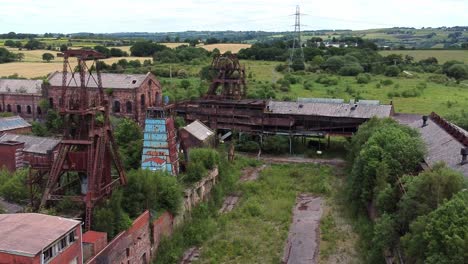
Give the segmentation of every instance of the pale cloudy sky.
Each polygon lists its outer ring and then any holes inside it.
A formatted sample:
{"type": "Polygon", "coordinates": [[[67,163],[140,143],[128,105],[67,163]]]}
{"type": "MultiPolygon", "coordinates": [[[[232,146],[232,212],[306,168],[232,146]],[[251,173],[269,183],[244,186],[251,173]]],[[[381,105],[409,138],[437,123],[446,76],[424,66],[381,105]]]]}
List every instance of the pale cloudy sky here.
{"type": "Polygon", "coordinates": [[[457,26],[468,26],[468,0],[306,0],[164,0],[34,0],[0,0],[0,34],[11,31],[29,33],[59,32],[63,33],[84,32],[102,33],[107,32],[161,32],[193,30],[249,30],[282,31],[293,30],[294,17],[289,15],[294,14],[296,4],[301,6],[303,30],[326,29],[362,29],[401,26],[420,27],[457,26]]]}

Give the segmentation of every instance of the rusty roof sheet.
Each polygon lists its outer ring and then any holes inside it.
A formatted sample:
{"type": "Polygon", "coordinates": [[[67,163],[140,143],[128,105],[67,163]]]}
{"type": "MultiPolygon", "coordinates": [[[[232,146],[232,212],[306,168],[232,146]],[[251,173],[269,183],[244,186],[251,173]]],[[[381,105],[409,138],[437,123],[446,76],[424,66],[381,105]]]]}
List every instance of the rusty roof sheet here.
{"type": "Polygon", "coordinates": [[[16,79],[0,79],[0,93],[8,93],[31,94],[39,94],[40,96],[42,89],[41,91],[42,80],[36,80],[16,79]]]}
{"type": "MultiPolygon", "coordinates": [[[[422,127],[423,122],[421,116],[418,120],[408,125],[420,131],[421,136],[427,147],[427,153],[424,161],[430,166],[434,165],[436,163],[441,161],[445,162],[447,166],[464,174],[465,178],[468,178],[468,164],[461,165],[461,161],[462,157],[460,152],[464,145],[453,137],[453,136],[436,123],[430,118],[428,118],[427,125],[428,126],[422,127]]],[[[468,132],[459,128],[461,132],[468,134],[468,132]]]]}
{"type": "Polygon", "coordinates": [[[182,128],[184,129],[198,139],[198,140],[203,141],[215,134],[214,133],[213,131],[201,122],[199,120],[195,120],[195,121],[184,127],[182,128]]]}
{"type": "MultiPolygon", "coordinates": [[[[105,73],[101,73],[102,82],[103,88],[124,89],[134,89],[140,87],[144,81],[151,73],[143,74],[125,74],[105,73]]],[[[51,86],[62,86],[62,72],[55,72],[48,76],[48,81],[51,86]]],[[[68,72],[67,77],[67,83],[69,83],[69,87],[80,87],[80,79],[78,74],[75,74],[75,81],[72,80],[72,74],[68,72]]],[[[89,77],[87,73],[86,78],[87,87],[97,88],[97,75],[93,75],[94,79],[89,77]]]]}
{"type": "Polygon", "coordinates": [[[0,214],[0,252],[4,252],[17,255],[35,256],[43,249],[66,234],[82,222],[79,221],[60,217],[34,213],[21,213],[17,214],[0,214]]]}
{"type": "Polygon", "coordinates": [[[0,132],[5,131],[22,128],[31,127],[31,124],[30,124],[22,118],[19,116],[14,116],[12,117],[8,117],[0,118],[0,132]]]}
{"type": "Polygon", "coordinates": [[[60,143],[60,140],[51,138],[32,136],[12,134],[10,133],[6,133],[0,137],[0,142],[7,141],[13,141],[24,142],[25,144],[23,151],[32,153],[43,154],[47,154],[48,151],[54,150],[56,146],[60,143]]]}
{"type": "Polygon", "coordinates": [[[308,115],[320,116],[335,117],[363,118],[368,119],[374,117],[382,118],[391,116],[392,112],[392,105],[357,104],[356,108],[354,104],[341,103],[301,102],[270,101],[267,106],[269,112],[276,114],[308,115]]]}

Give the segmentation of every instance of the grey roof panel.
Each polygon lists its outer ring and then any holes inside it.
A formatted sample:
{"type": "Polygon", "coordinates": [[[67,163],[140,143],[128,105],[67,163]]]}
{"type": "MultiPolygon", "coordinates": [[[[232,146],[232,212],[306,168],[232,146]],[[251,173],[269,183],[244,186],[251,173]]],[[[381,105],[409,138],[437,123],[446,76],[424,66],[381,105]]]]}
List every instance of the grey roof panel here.
{"type": "Polygon", "coordinates": [[[0,133],[1,131],[5,131],[22,128],[31,127],[31,124],[30,124],[22,118],[18,116],[12,116],[14,117],[10,117],[0,118],[0,133]]]}
{"type": "MultiPolygon", "coordinates": [[[[123,74],[105,73],[101,73],[103,88],[124,89],[132,89],[140,87],[144,81],[150,73],[144,74],[123,74]]],[[[51,86],[62,86],[62,72],[55,72],[49,75],[48,81],[51,86]]],[[[81,85],[79,75],[77,74],[73,75],[75,80],[72,79],[72,74],[68,72],[67,77],[67,83],[69,83],[69,87],[78,87],[81,85]]],[[[96,81],[88,75],[86,75],[86,82],[88,87],[97,88],[96,81]]],[[[93,77],[97,78],[94,74],[93,77]]]]}
{"type": "Polygon", "coordinates": [[[201,141],[203,141],[207,139],[209,137],[215,134],[214,133],[210,128],[209,128],[201,122],[197,120],[196,120],[183,128],[185,129],[185,130],[201,141]]]}
{"type": "MultiPolygon", "coordinates": [[[[461,157],[460,151],[465,146],[441,127],[429,118],[427,122],[428,126],[422,127],[422,119],[408,125],[418,130],[421,134],[421,136],[427,147],[427,154],[425,158],[426,163],[430,166],[432,166],[436,163],[442,161],[446,163],[452,169],[462,172],[467,179],[468,177],[468,164],[460,165],[462,156],[461,157]]],[[[468,132],[459,128],[461,132],[468,134],[468,132]]]]}
{"type": "Polygon", "coordinates": [[[0,137],[0,142],[5,141],[16,141],[25,143],[24,149],[23,151],[32,153],[43,154],[47,154],[48,151],[54,150],[56,146],[60,143],[60,140],[51,138],[22,135],[19,135],[6,133],[0,137]]]}
{"type": "Polygon", "coordinates": [[[303,102],[305,103],[295,102],[271,101],[268,104],[268,109],[271,113],[278,114],[310,115],[335,117],[363,118],[368,119],[374,117],[382,118],[391,116],[392,112],[392,105],[359,105],[354,108],[354,104],[340,103],[342,104],[334,103],[327,103],[303,102]]]}
{"type": "Polygon", "coordinates": [[[0,93],[8,93],[31,94],[41,94],[42,89],[41,91],[42,80],[34,80],[14,79],[0,79],[0,93]]]}

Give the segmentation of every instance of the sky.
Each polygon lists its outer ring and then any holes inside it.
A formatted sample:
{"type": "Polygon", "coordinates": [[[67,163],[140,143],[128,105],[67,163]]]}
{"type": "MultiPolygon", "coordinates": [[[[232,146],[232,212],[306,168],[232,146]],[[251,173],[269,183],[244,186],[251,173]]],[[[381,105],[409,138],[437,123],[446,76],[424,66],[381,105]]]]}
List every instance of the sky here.
{"type": "Polygon", "coordinates": [[[468,26],[468,0],[316,0],[175,0],[169,1],[153,0],[0,0],[0,33],[6,33],[11,31],[25,33],[44,33],[48,32],[59,33],[91,32],[96,33],[131,32],[176,32],[190,30],[207,30],[211,31],[224,30],[244,31],[249,30],[276,31],[293,31],[296,5],[300,5],[302,30],[335,29],[365,29],[401,26],[412,27],[468,26]]]}

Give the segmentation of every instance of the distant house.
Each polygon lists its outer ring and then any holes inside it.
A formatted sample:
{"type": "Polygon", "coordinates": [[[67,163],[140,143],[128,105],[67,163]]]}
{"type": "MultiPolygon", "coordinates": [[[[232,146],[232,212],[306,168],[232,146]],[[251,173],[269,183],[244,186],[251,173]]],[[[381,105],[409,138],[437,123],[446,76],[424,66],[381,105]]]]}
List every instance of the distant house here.
{"type": "Polygon", "coordinates": [[[79,264],[83,263],[81,246],[82,236],[80,221],[73,220],[60,217],[34,213],[20,213],[16,214],[0,214],[0,263],[44,264],[42,263],[53,264],[65,263],[68,264],[79,264]]]}
{"type": "Polygon", "coordinates": [[[0,136],[0,154],[2,154],[2,159],[0,159],[0,168],[3,166],[12,171],[27,165],[51,165],[57,151],[60,140],[52,138],[50,138],[6,133],[0,136]]]}
{"type": "Polygon", "coordinates": [[[208,127],[198,120],[197,120],[180,129],[180,137],[185,151],[186,150],[196,147],[205,147],[212,146],[214,142],[214,137],[215,133],[208,127]]]}
{"type": "Polygon", "coordinates": [[[8,112],[16,114],[26,118],[36,119],[44,114],[43,109],[39,106],[39,102],[42,98],[42,89],[41,91],[42,80],[6,79],[0,79],[0,112],[8,112]]]}
{"type": "MultiPolygon", "coordinates": [[[[101,73],[102,83],[104,90],[105,97],[109,102],[112,115],[132,118],[142,124],[145,118],[146,108],[162,103],[162,90],[161,85],[157,79],[152,73],[148,72],[147,74],[125,74],[101,73]]],[[[62,78],[63,76],[61,72],[55,72],[49,75],[47,83],[43,87],[44,89],[43,94],[53,108],[57,108],[62,99],[62,78]]],[[[97,97],[97,85],[93,80],[86,83],[91,90],[90,101],[90,105],[97,97]]],[[[71,88],[81,87],[80,80],[73,81],[69,72],[67,78],[67,82],[71,88]]]]}
{"type": "Polygon", "coordinates": [[[424,120],[422,116],[419,116],[418,120],[411,122],[407,122],[411,119],[407,117],[403,120],[411,127],[414,128],[420,132],[421,136],[427,147],[427,153],[424,160],[426,166],[429,168],[438,162],[444,162],[449,167],[462,173],[468,179],[468,132],[457,126],[445,120],[436,114],[433,113],[424,120]]]}
{"type": "Polygon", "coordinates": [[[11,117],[6,117],[0,118],[0,135],[4,134],[5,133],[12,133],[21,134],[30,133],[32,130],[32,125],[30,124],[25,120],[19,116],[15,116],[11,117]]]}

